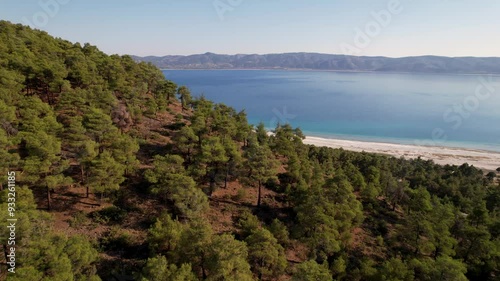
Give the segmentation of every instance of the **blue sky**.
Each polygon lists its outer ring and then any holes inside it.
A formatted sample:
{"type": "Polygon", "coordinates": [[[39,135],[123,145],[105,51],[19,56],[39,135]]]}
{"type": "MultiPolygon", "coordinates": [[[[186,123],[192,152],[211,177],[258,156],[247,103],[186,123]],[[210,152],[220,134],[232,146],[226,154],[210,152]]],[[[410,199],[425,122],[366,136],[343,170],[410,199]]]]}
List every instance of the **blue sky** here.
{"type": "Polygon", "coordinates": [[[421,55],[468,56],[500,56],[500,1],[490,0],[183,0],[0,0],[0,19],[27,24],[46,31],[55,36],[82,43],[89,42],[107,53],[146,55],[182,55],[208,52],[232,54],[247,53],[316,52],[395,57],[421,55]]]}

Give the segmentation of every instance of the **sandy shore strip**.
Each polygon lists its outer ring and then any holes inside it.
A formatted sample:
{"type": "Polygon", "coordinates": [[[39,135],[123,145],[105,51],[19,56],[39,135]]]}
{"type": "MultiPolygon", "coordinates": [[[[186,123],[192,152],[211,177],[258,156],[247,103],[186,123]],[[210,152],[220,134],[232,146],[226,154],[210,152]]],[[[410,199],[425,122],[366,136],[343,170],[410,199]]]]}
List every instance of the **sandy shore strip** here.
{"type": "Polygon", "coordinates": [[[323,146],[361,152],[362,151],[373,153],[385,154],[397,157],[403,157],[407,159],[411,159],[420,157],[426,160],[432,160],[438,164],[462,165],[464,162],[484,170],[493,171],[500,167],[500,153],[495,152],[460,148],[425,146],[385,143],[334,139],[307,136],[303,143],[319,146],[323,146]]]}

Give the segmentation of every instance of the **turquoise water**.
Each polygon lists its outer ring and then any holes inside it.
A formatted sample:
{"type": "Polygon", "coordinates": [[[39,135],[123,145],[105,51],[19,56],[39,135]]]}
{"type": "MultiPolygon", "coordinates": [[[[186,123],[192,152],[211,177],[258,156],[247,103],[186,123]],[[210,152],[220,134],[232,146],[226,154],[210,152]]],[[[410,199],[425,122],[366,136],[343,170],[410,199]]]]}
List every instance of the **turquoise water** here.
{"type": "Polygon", "coordinates": [[[165,76],[179,85],[187,85],[195,96],[203,95],[216,102],[221,102],[240,110],[245,110],[251,123],[256,124],[263,121],[267,128],[274,128],[278,123],[289,123],[295,127],[299,127],[308,135],[332,138],[412,144],[473,148],[500,151],[500,77],[491,76],[428,74],[358,73],[271,70],[164,70],[165,76]]]}

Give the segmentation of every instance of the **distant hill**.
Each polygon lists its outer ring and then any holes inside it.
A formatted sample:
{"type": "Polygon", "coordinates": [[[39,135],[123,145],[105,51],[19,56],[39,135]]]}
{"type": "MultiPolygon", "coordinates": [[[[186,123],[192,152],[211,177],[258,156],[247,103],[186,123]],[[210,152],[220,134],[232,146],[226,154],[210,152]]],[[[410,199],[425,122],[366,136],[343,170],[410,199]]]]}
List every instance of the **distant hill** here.
{"type": "Polygon", "coordinates": [[[500,58],[496,57],[452,57],[426,56],[396,58],[337,55],[313,53],[292,53],[259,55],[253,54],[222,55],[211,53],[184,56],[165,56],[161,57],[153,56],[142,57],[132,56],[137,61],[150,62],[161,68],[182,69],[298,69],[321,70],[352,71],[406,72],[423,73],[479,74],[500,74],[500,58]]]}

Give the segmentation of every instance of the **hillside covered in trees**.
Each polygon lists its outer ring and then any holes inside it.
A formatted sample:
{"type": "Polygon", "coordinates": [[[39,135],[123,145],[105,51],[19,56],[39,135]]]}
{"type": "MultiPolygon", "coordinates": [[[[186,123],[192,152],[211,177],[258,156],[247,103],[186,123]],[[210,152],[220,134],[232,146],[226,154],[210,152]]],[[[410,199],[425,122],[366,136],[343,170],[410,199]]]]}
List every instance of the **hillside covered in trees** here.
{"type": "Polygon", "coordinates": [[[184,56],[172,55],[160,57],[156,56],[139,57],[133,56],[135,61],[150,62],[163,69],[299,69],[337,71],[395,72],[416,73],[482,74],[500,74],[500,58],[492,57],[487,58],[475,57],[457,57],[427,56],[405,57],[399,58],[340,55],[313,53],[294,53],[272,54],[246,54],[228,55],[209,53],[184,56]]]}
{"type": "Polygon", "coordinates": [[[5,255],[0,255],[2,279],[23,281],[100,280],[182,281],[209,280],[321,280],[425,281],[500,280],[500,186],[495,173],[486,173],[471,166],[438,166],[431,161],[398,159],[386,156],[304,145],[301,129],[281,124],[270,137],[262,125],[254,127],[247,122],[245,113],[200,97],[193,98],[187,88],[166,80],[161,71],[151,64],[137,63],[129,56],[106,55],[90,44],[81,45],[52,37],[44,32],[0,20],[0,206],[1,221],[7,222],[10,199],[8,184],[10,172],[15,171],[16,261],[15,273],[8,273],[9,229],[0,227],[0,239],[5,255]]]}

